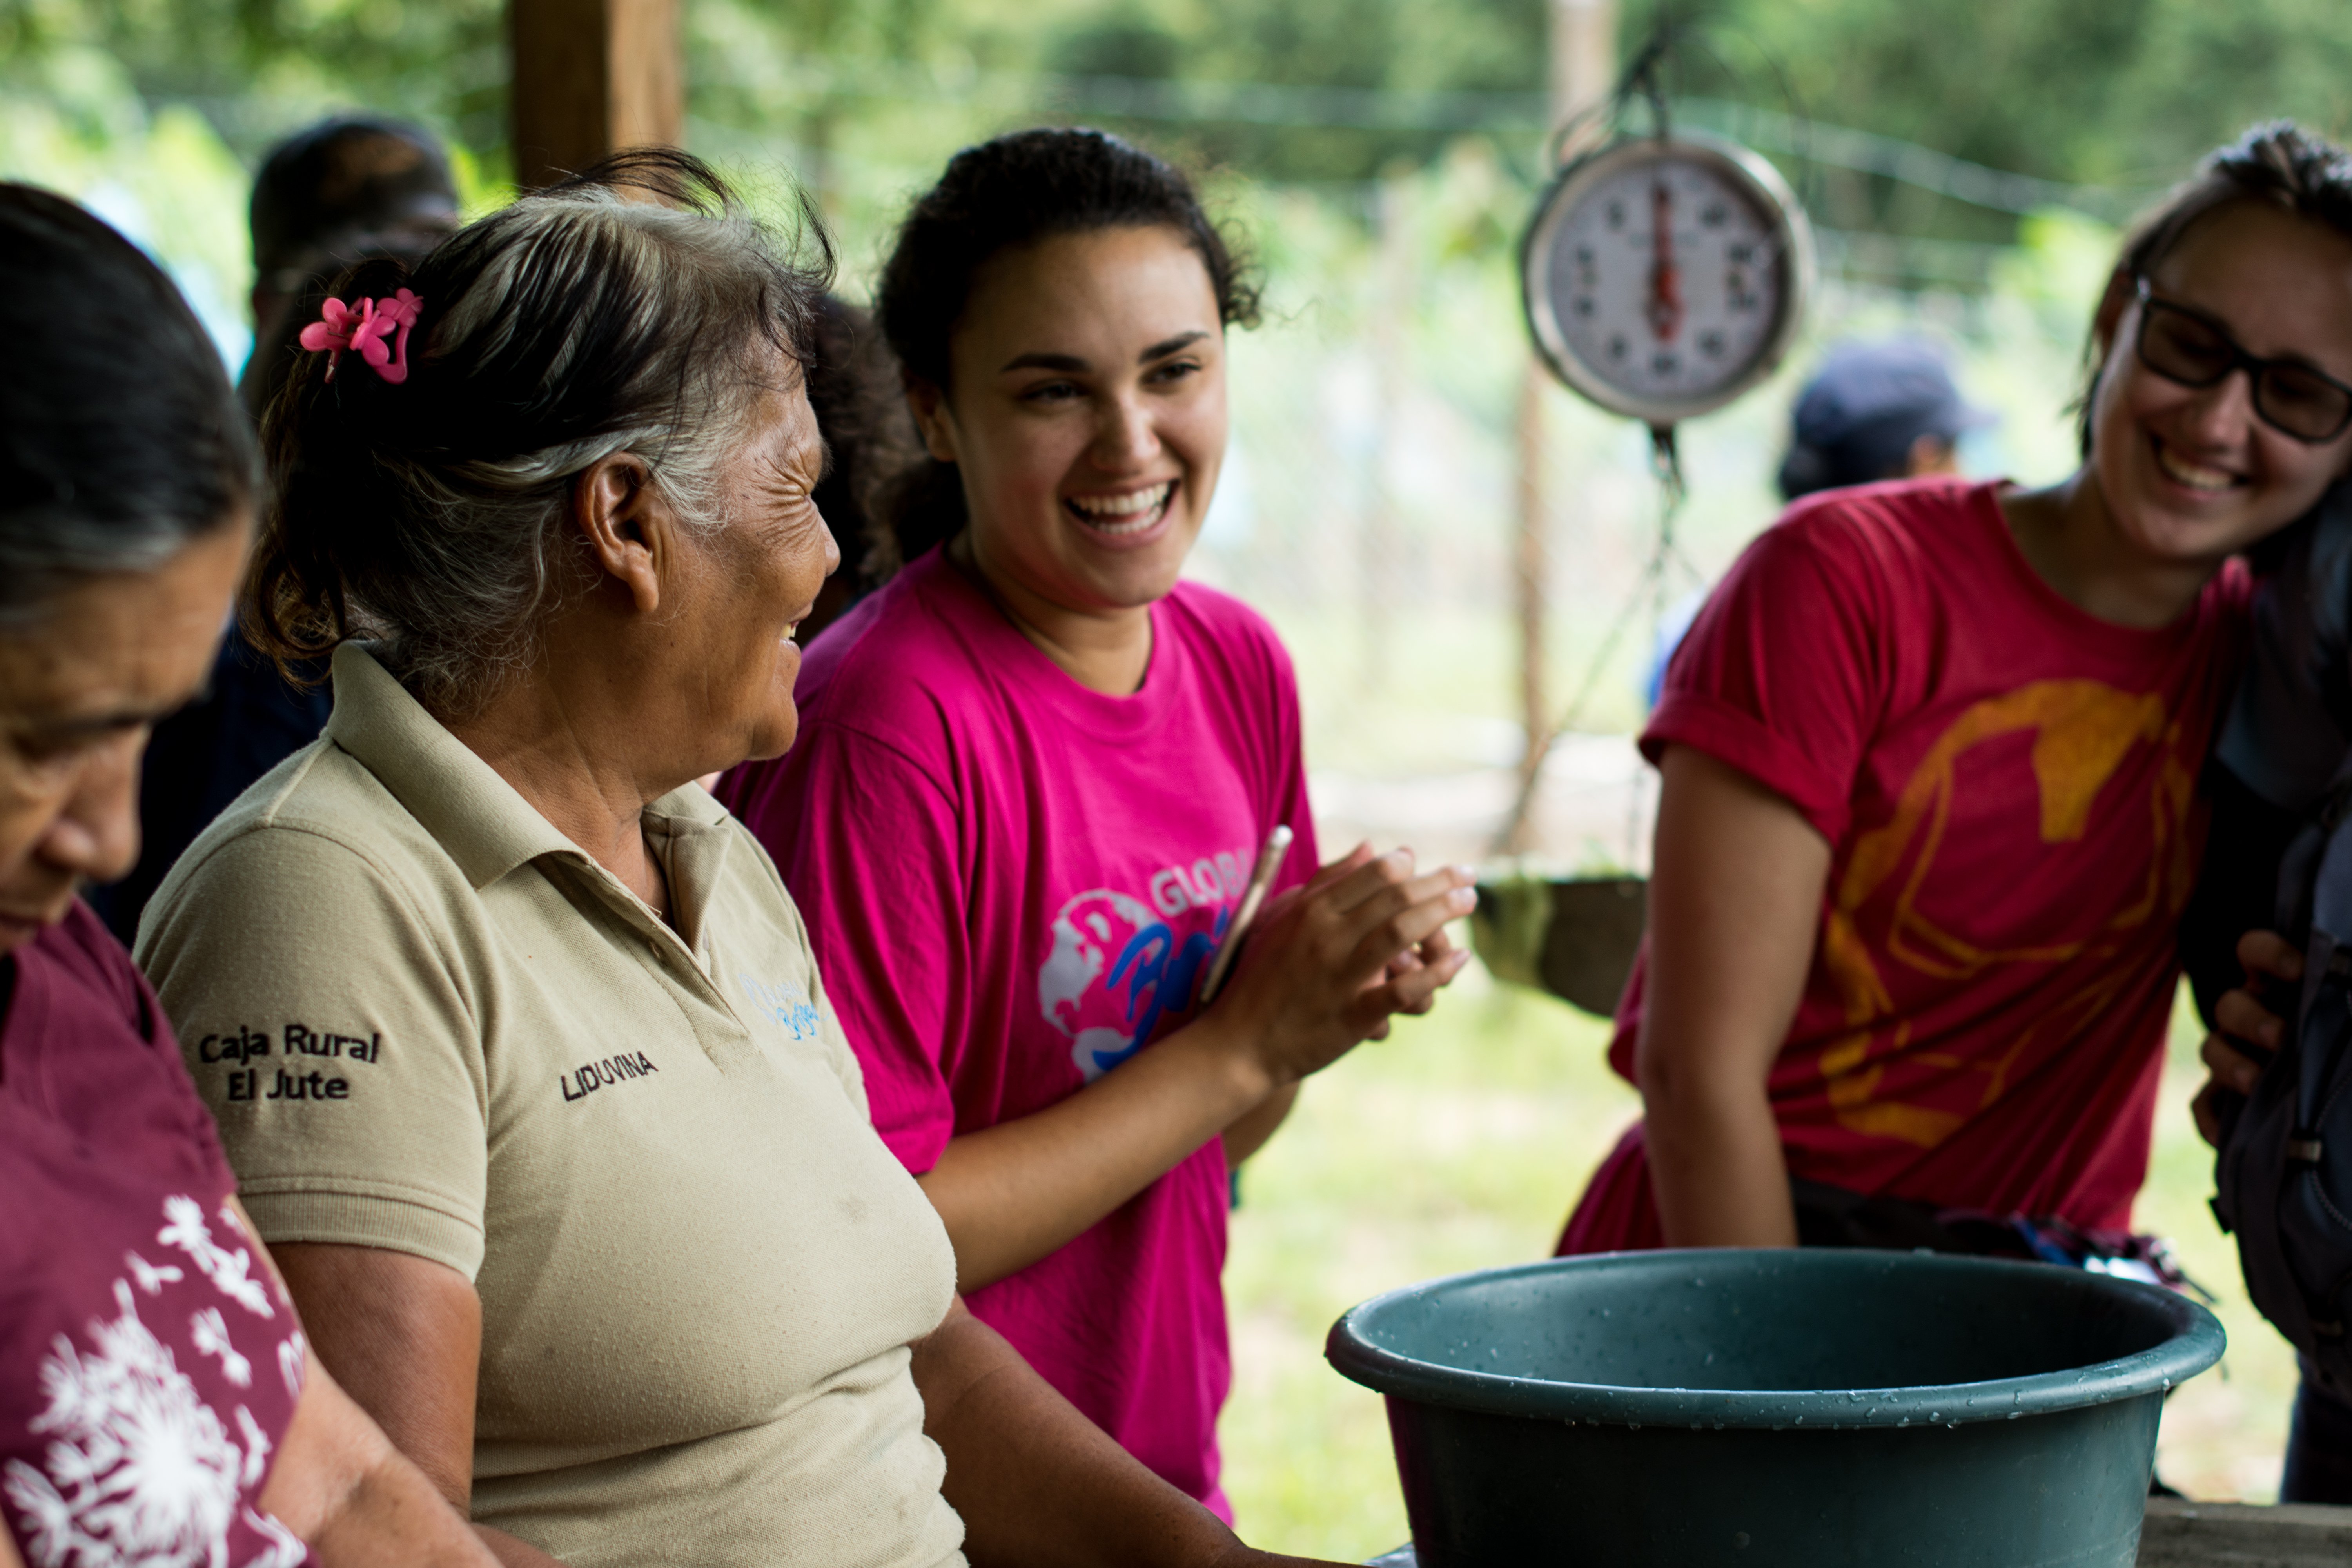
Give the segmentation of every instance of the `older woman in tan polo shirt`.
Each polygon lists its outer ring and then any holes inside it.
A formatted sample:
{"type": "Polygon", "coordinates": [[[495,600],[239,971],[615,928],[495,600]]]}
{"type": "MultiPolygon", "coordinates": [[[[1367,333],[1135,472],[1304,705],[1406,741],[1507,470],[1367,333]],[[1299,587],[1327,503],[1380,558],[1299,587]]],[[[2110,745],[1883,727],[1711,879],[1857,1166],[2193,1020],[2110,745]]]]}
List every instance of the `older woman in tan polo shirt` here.
{"type": "MultiPolygon", "coordinates": [[[[345,281],[266,426],[276,492],[256,572],[256,629],[290,658],[332,650],[335,712],[323,738],[266,777],[192,847],[148,910],[139,952],[181,1027],[190,1065],[326,1364],[513,1563],[887,1566],[989,1562],[1220,1565],[1268,1562],[1086,1423],[956,1301],[948,1238],[919,1190],[868,1126],[859,1070],[834,1020],[798,915],[760,846],[690,780],[793,742],[793,631],[839,554],[810,498],[825,461],[799,374],[823,273],[780,257],[699,164],[643,155],[476,223],[412,271],[373,262],[345,281]]],[[[1366,948],[1374,974],[1444,917],[1443,897],[1374,866],[1311,888],[1255,966],[1366,948]]]]}

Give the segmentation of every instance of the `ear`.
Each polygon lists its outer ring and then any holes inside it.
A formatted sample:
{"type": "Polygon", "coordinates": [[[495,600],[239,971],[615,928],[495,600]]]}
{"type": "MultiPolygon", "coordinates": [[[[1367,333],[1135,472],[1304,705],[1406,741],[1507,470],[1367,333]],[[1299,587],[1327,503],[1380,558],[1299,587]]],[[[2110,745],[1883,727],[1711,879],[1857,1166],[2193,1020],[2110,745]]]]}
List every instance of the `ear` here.
{"type": "Polygon", "coordinates": [[[908,402],[930,458],[948,463],[958,463],[953,421],[942,389],[926,379],[908,374],[903,383],[908,402]]]}
{"type": "Polygon", "coordinates": [[[637,613],[650,613],[659,608],[663,578],[680,543],[678,519],[654,485],[649,468],[635,454],[625,452],[604,458],[580,476],[573,488],[573,518],[593,567],[628,594],[637,613]]]}

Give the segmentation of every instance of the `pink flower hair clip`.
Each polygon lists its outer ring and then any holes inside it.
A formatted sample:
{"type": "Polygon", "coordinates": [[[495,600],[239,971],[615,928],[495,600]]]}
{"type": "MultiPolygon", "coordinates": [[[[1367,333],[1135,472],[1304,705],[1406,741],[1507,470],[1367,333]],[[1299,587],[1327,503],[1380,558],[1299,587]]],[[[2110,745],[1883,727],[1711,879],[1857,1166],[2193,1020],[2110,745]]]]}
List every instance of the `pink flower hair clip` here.
{"type": "Polygon", "coordinates": [[[326,380],[332,381],[341,351],[356,350],[387,384],[399,384],[408,377],[406,349],[410,333],[419,316],[424,301],[404,287],[392,296],[371,300],[362,296],[354,307],[331,298],[324,301],[320,320],[303,328],[299,339],[301,348],[331,354],[326,380]],[[397,338],[388,349],[385,340],[397,331],[397,338]]]}

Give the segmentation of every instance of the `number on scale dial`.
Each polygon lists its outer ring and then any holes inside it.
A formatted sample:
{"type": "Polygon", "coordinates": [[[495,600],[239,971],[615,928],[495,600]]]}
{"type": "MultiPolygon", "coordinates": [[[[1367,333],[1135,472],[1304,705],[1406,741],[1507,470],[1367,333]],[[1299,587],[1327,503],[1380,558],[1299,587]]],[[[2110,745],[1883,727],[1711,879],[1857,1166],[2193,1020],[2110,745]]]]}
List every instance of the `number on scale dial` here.
{"type": "Polygon", "coordinates": [[[1793,333],[1810,270],[1810,235],[1779,176],[1751,156],[1710,142],[1623,142],[1570,170],[1548,198],[1530,237],[1527,263],[1530,320],[1548,358],[1571,386],[1614,410],[1664,424],[1719,405],[1768,374],[1793,333]]]}

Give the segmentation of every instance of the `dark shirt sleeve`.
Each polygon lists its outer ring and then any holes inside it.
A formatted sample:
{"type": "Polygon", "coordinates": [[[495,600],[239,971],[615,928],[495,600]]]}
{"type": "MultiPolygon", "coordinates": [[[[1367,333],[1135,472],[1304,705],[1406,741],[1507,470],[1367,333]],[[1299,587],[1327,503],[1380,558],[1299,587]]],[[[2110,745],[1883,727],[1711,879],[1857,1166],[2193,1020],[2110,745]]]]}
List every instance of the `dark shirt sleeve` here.
{"type": "Polygon", "coordinates": [[[2197,886],[2179,926],[2179,951],[2199,1013],[2209,1028],[2214,1025],[2214,1007],[2222,994],[2244,983],[2243,969],[2236,955],[2237,943],[2245,932],[2274,925],[2279,869],[2285,851],[2305,821],[2304,814],[2271,803],[2241,778],[2218,756],[2207,765],[2204,788],[2211,806],[2210,826],[2197,886]]]}
{"type": "Polygon", "coordinates": [[[2235,946],[2246,931],[2276,926],[2279,869],[2286,849],[2338,774],[2352,740],[2352,680],[2347,665],[2352,641],[2352,486],[2338,484],[2294,541],[2283,565],[2262,580],[2253,597],[2250,657],[2219,733],[2203,784],[2212,816],[2198,885],[2179,929],[2180,955],[2200,1015],[2210,1028],[2219,996],[2244,982],[2235,946]]]}
{"type": "Polygon", "coordinates": [[[216,658],[207,694],[157,724],[145,753],[140,792],[142,847],[138,864],[121,881],[92,890],[89,900],[122,944],[135,942],[140,915],[174,863],[215,816],[280,762],[318,737],[331,710],[331,695],[324,685],[303,689],[288,683],[268,660],[232,628],[216,658]]]}

